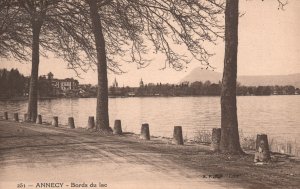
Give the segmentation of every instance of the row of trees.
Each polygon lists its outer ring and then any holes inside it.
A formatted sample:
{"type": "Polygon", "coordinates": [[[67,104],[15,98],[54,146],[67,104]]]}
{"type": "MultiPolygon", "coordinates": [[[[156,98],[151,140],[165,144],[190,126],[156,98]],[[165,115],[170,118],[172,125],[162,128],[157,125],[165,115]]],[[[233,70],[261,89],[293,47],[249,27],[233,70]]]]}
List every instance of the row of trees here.
{"type": "Polygon", "coordinates": [[[27,89],[28,91],[28,84],[27,86],[28,80],[29,79],[25,77],[16,69],[12,69],[9,71],[5,69],[0,69],[0,98],[7,98],[23,96],[26,91],[27,89]]]}
{"type": "Polygon", "coordinates": [[[140,87],[136,92],[136,95],[141,96],[151,96],[157,94],[164,96],[189,96],[191,95],[196,96],[200,95],[205,96],[219,96],[220,94],[221,88],[221,84],[217,84],[206,81],[205,83],[199,82],[194,82],[189,85],[188,83],[183,83],[179,85],[161,84],[155,84],[157,85],[151,84],[145,85],[144,87],[140,87]]]}
{"type": "MultiPolygon", "coordinates": [[[[124,87],[119,88],[113,87],[109,87],[109,94],[113,96],[125,96],[129,93],[133,93],[137,96],[153,96],[157,95],[162,96],[220,96],[221,92],[222,84],[220,83],[216,84],[209,81],[203,82],[197,81],[190,84],[184,83],[179,85],[171,84],[163,84],[159,83],[155,84],[151,83],[138,88],[124,87]]],[[[299,88],[296,88],[293,86],[247,86],[237,85],[236,91],[238,96],[247,96],[251,95],[255,96],[268,95],[293,95],[297,92],[300,92],[299,88]]]]}
{"type": "MultiPolygon", "coordinates": [[[[11,69],[10,71],[6,69],[0,69],[0,98],[6,99],[11,98],[28,96],[26,95],[29,93],[29,89],[30,77],[26,77],[17,70],[19,69],[11,69]]],[[[38,86],[38,93],[40,97],[49,97],[53,96],[53,87],[50,82],[45,82],[45,80],[40,77],[38,81],[39,85],[38,86]]]]}
{"type": "Polygon", "coordinates": [[[50,51],[67,61],[70,67],[76,69],[84,69],[96,66],[98,75],[97,107],[96,112],[96,127],[103,131],[110,131],[108,113],[108,93],[107,70],[120,71],[119,61],[126,57],[131,57],[126,61],[135,62],[141,67],[146,66],[149,62],[143,55],[149,52],[159,53],[165,56],[165,65],[180,70],[193,58],[197,60],[207,68],[211,67],[208,60],[212,54],[207,51],[204,44],[215,43],[218,38],[222,38],[224,26],[220,21],[225,9],[225,48],[224,71],[222,82],[221,99],[221,126],[222,130],[221,145],[221,151],[232,153],[241,153],[238,134],[238,127],[236,109],[236,85],[238,30],[238,20],[239,16],[238,7],[239,0],[226,0],[226,2],[218,0],[205,0],[201,1],[187,0],[170,0],[166,1],[160,0],[139,1],[133,0],[9,0],[2,0],[0,4],[0,52],[0,56],[6,58],[13,57],[23,60],[28,60],[31,51],[32,68],[29,93],[28,114],[30,120],[35,122],[37,115],[37,99],[39,60],[40,54],[45,55],[50,51]]]}
{"type": "Polygon", "coordinates": [[[277,86],[259,86],[255,87],[239,86],[237,88],[237,95],[254,95],[258,96],[263,95],[273,95],[271,94],[278,95],[293,95],[297,92],[298,93],[300,92],[299,88],[295,88],[295,87],[291,85],[281,86],[275,85],[277,86]]]}
{"type": "MultiPolygon", "coordinates": [[[[118,87],[109,87],[109,95],[114,96],[125,96],[132,92],[137,96],[153,96],[157,95],[162,96],[220,96],[222,86],[220,81],[218,84],[212,83],[209,81],[203,82],[197,81],[192,83],[172,84],[165,84],[159,83],[155,84],[151,83],[143,85],[138,88],[126,87],[116,88],[118,87]]],[[[29,90],[29,82],[30,78],[26,77],[17,70],[19,69],[12,69],[9,71],[5,69],[0,69],[0,98],[10,98],[19,97],[23,96],[27,94],[29,90]]],[[[297,89],[293,86],[243,86],[239,84],[237,86],[237,95],[270,95],[274,94],[281,95],[292,95],[296,92],[300,92],[298,87],[297,89]]],[[[61,97],[55,94],[55,90],[50,81],[44,77],[40,76],[38,80],[38,97],[61,97]]],[[[80,90],[87,94],[79,95],[79,89],[69,96],[76,97],[97,97],[97,87],[93,87],[92,85],[81,85],[80,90]]]]}

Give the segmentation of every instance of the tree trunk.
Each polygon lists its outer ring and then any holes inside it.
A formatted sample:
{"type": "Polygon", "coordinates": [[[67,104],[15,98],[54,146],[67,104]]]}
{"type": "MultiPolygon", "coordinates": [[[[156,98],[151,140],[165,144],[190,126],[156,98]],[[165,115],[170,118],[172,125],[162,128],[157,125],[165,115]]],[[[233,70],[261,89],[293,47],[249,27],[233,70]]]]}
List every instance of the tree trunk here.
{"type": "Polygon", "coordinates": [[[33,21],[32,26],[32,32],[33,36],[32,41],[32,65],[29,92],[28,112],[28,120],[34,122],[36,121],[38,108],[37,106],[38,96],[37,98],[38,92],[38,80],[39,60],[39,37],[42,24],[38,22],[33,21]]]}
{"type": "Polygon", "coordinates": [[[221,132],[220,151],[224,153],[235,154],[239,154],[243,153],[243,152],[240,146],[238,127],[237,113],[236,100],[236,89],[237,67],[237,61],[238,39],[238,20],[239,16],[238,7],[239,0],[226,0],[225,21],[225,50],[224,67],[222,83],[221,100],[221,132]]]}
{"type": "Polygon", "coordinates": [[[101,22],[99,12],[98,14],[97,2],[94,0],[87,0],[90,10],[90,16],[92,24],[93,33],[95,38],[95,42],[97,54],[97,58],[98,80],[97,102],[96,115],[96,127],[98,130],[107,131],[111,132],[112,130],[109,126],[108,102],[108,88],[107,69],[107,65],[105,45],[104,35],[103,35],[101,22]]]}

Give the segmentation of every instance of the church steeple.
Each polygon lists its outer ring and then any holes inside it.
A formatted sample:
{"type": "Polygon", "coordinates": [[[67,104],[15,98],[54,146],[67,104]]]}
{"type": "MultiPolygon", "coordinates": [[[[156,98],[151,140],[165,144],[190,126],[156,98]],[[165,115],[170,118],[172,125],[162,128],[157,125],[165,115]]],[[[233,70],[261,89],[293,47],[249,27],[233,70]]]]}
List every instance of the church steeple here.
{"type": "Polygon", "coordinates": [[[113,83],[113,86],[112,87],[118,88],[118,83],[116,79],[116,77],[113,83]]]}
{"type": "Polygon", "coordinates": [[[144,85],[142,78],[141,79],[139,85],[140,83],[140,87],[143,87],[144,85]]]}

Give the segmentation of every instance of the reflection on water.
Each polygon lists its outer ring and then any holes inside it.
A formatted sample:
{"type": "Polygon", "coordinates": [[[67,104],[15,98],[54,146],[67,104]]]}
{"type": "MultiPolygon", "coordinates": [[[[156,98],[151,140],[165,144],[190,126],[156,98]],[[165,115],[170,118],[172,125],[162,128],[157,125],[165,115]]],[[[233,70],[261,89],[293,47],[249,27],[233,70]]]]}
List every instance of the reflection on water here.
{"type": "MultiPolygon", "coordinates": [[[[151,97],[147,98],[115,98],[109,99],[110,123],[112,127],[115,119],[121,119],[123,130],[138,133],[142,123],[149,123],[151,135],[164,136],[170,137],[172,134],[173,126],[178,125],[183,126],[184,136],[192,138],[195,132],[201,130],[209,130],[214,127],[220,127],[220,97],[151,97]]],[[[239,128],[246,134],[253,135],[257,133],[266,133],[270,136],[294,140],[300,136],[300,118],[299,114],[300,110],[300,96],[254,96],[238,97],[238,110],[239,128]]],[[[67,124],[67,118],[71,116],[75,119],[76,127],[86,127],[89,116],[95,115],[96,105],[96,98],[82,98],[80,99],[63,99],[39,100],[39,114],[43,115],[43,120],[50,122],[53,116],[59,116],[59,120],[60,124],[67,124]]],[[[27,101],[0,101],[1,115],[7,110],[10,114],[18,112],[22,115],[26,112],[27,106],[27,101]]]]}

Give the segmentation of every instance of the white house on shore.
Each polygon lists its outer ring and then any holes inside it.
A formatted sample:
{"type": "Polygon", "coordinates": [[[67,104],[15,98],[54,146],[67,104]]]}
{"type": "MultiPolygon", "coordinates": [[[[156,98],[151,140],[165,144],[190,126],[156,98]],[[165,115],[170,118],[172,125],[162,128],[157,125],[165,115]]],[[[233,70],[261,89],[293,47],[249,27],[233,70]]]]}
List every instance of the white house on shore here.
{"type": "Polygon", "coordinates": [[[67,78],[65,79],[59,80],[59,83],[60,89],[64,91],[69,90],[73,90],[78,88],[79,82],[76,80],[72,78],[67,78]]]}

